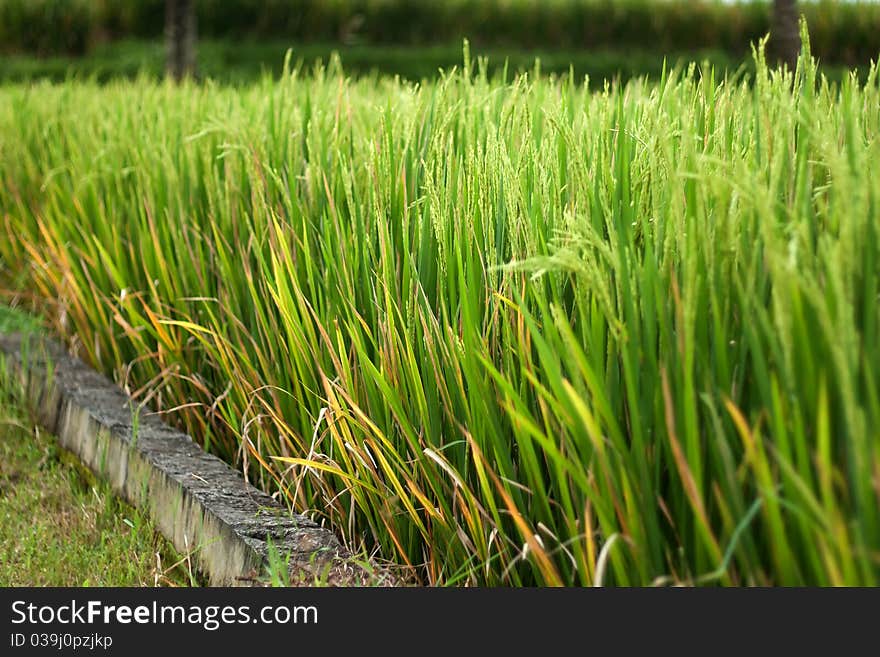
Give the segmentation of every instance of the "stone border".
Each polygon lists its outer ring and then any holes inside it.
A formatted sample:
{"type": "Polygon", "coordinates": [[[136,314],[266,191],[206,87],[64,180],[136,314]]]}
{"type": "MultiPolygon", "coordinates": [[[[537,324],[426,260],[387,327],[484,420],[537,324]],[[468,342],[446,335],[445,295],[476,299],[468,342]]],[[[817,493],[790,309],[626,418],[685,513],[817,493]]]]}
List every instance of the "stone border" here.
{"type": "Polygon", "coordinates": [[[331,532],[302,515],[292,515],[272,498],[244,481],[242,475],[218,458],[205,452],[187,435],[170,427],[153,414],[135,414],[136,403],[114,383],[67,353],[59,343],[38,335],[0,335],[0,352],[22,383],[40,424],[57,436],[62,446],[72,452],[128,502],[147,511],[158,528],[182,554],[188,553],[212,586],[258,585],[268,562],[268,540],[285,556],[289,554],[291,582],[307,583],[315,578],[332,585],[359,585],[384,581],[372,569],[354,563],[331,532]]]}

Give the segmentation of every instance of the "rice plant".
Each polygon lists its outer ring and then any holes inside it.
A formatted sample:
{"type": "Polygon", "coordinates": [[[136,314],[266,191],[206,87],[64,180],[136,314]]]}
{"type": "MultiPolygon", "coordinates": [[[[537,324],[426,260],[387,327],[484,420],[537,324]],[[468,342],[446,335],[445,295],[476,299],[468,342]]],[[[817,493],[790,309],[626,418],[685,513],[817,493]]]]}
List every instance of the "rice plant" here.
{"type": "Polygon", "coordinates": [[[348,79],[336,61],[312,71],[287,66],[283,77],[240,88],[150,81],[0,87],[0,256],[5,278],[24,278],[71,347],[214,451],[240,466],[251,480],[330,523],[349,543],[395,561],[424,583],[452,585],[880,584],[880,312],[878,308],[880,184],[871,164],[880,161],[880,82],[875,64],[862,84],[855,75],[836,85],[822,79],[807,49],[795,73],[768,68],[758,49],[755,75],[717,78],[711,68],[692,67],[591,92],[583,81],[532,74],[494,79],[470,59],[437,81],[413,84],[385,78],[348,79]]]}

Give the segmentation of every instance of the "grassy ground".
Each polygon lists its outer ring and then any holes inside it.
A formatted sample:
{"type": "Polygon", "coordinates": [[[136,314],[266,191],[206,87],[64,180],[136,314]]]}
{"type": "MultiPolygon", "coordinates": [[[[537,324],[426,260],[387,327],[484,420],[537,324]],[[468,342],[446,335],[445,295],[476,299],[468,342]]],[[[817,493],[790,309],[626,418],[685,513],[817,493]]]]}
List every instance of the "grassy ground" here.
{"type": "MultiPolygon", "coordinates": [[[[245,83],[256,79],[266,71],[279,76],[287,49],[292,49],[294,61],[301,60],[305,68],[312,69],[319,61],[328,62],[334,53],[338,54],[347,73],[356,76],[376,73],[395,75],[411,80],[434,79],[441,69],[448,71],[462,63],[462,43],[421,47],[324,44],[296,44],[289,41],[251,41],[201,40],[198,47],[199,75],[226,83],[245,83]]],[[[506,64],[509,77],[519,72],[534,70],[536,59],[540,60],[540,68],[544,73],[567,74],[571,71],[579,81],[588,75],[593,85],[600,87],[605,79],[627,79],[646,75],[656,79],[662,74],[664,56],[670,65],[709,62],[717,71],[754,70],[752,59],[741,60],[721,51],[659,53],[648,49],[586,51],[570,50],[527,50],[486,48],[474,50],[474,57],[487,57],[490,77],[502,75],[506,64]]],[[[103,44],[84,57],[13,55],[0,58],[0,81],[18,82],[44,78],[59,81],[72,77],[93,77],[101,81],[122,77],[134,77],[140,74],[157,77],[163,74],[164,52],[162,42],[129,40],[103,44]]],[[[840,79],[846,69],[828,66],[822,70],[830,79],[840,79]]]]}
{"type": "MultiPolygon", "coordinates": [[[[224,82],[241,83],[254,80],[264,73],[280,74],[286,51],[292,48],[294,61],[301,60],[306,68],[311,68],[319,61],[327,62],[337,52],[347,73],[354,75],[377,73],[396,75],[412,80],[437,77],[439,69],[449,70],[461,64],[461,43],[421,47],[324,44],[296,44],[289,41],[243,41],[201,40],[198,45],[200,76],[224,82]]],[[[71,75],[82,77],[94,76],[103,81],[118,77],[133,77],[139,74],[158,76],[163,73],[164,51],[162,42],[138,41],[121,41],[104,44],[82,57],[59,56],[42,58],[29,55],[10,55],[0,59],[0,80],[21,81],[44,77],[61,81],[71,75]]],[[[488,56],[491,74],[502,73],[506,61],[511,74],[533,69],[536,58],[540,59],[542,70],[548,73],[568,74],[570,66],[579,79],[586,75],[598,81],[619,76],[625,78],[646,74],[659,75],[662,68],[662,58],[649,51],[528,51],[496,48],[477,51],[475,55],[488,56]]],[[[721,52],[708,51],[699,53],[669,55],[671,61],[709,60],[719,68],[734,68],[740,63],[721,52]]]]}
{"type": "MultiPolygon", "coordinates": [[[[197,581],[190,573],[189,564],[156,532],[148,519],[116,497],[71,455],[59,447],[56,438],[41,431],[29,418],[9,377],[0,368],[0,586],[118,586],[189,585],[197,581]]],[[[0,305],[0,332],[34,327],[34,321],[0,305]]]]}
{"type": "Polygon", "coordinates": [[[39,328],[39,320],[28,314],[6,305],[0,304],[0,333],[25,332],[35,331],[39,328]]]}

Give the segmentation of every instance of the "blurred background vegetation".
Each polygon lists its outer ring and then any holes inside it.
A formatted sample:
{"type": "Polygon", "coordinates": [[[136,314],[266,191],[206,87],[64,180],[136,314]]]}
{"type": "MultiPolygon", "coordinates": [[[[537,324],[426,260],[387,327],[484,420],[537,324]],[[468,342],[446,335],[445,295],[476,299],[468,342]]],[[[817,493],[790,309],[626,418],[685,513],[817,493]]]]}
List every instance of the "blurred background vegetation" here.
{"type": "MultiPolygon", "coordinates": [[[[716,0],[195,0],[198,30],[198,75],[226,81],[247,81],[266,71],[279,72],[287,48],[308,66],[338,51],[346,71],[355,74],[377,71],[414,79],[434,76],[438,70],[460,64],[463,38],[470,40],[474,54],[488,56],[492,71],[530,69],[539,57],[542,71],[591,76],[596,79],[660,73],[664,61],[709,61],[721,69],[734,69],[749,60],[750,45],[770,31],[773,10],[770,2],[723,2],[716,0]]],[[[58,80],[72,74],[101,78],[163,73],[166,0],[0,0],[0,79],[24,80],[47,76],[58,80]]],[[[798,3],[809,24],[813,52],[834,76],[834,67],[866,67],[880,52],[880,3],[823,1],[798,3]]]]}

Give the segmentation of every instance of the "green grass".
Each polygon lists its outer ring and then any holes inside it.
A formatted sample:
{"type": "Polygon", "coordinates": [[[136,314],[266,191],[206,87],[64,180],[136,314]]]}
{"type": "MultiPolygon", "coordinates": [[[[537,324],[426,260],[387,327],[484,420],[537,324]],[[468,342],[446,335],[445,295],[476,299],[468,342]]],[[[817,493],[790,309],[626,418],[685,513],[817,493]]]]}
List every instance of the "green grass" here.
{"type": "Polygon", "coordinates": [[[878,70],[831,85],[806,54],[796,74],[767,69],[759,55],[753,80],[693,67],[593,92],[572,80],[527,76],[494,81],[465,54],[464,70],[418,85],[376,77],[348,79],[336,62],[309,75],[299,69],[240,88],[137,80],[8,86],[0,89],[0,214],[5,222],[0,257],[8,276],[24,274],[50,322],[88,359],[161,408],[214,451],[246,468],[257,483],[330,522],[353,546],[401,563],[423,582],[445,584],[878,584],[880,580],[880,346],[878,305],[880,186],[870,164],[880,160],[880,84],[878,70]]]}
{"type": "MultiPolygon", "coordinates": [[[[71,455],[60,448],[55,438],[39,430],[29,418],[23,402],[7,372],[3,369],[0,373],[0,586],[119,586],[190,585],[196,581],[189,568],[189,562],[178,555],[140,512],[119,501],[104,484],[99,483],[71,455]]],[[[7,310],[0,306],[0,331],[4,331],[2,319],[7,310]]]]}
{"type": "Polygon", "coordinates": [[[40,329],[40,320],[27,313],[16,308],[0,304],[0,333],[32,332],[40,329]]]}
{"type": "MultiPolygon", "coordinates": [[[[291,49],[293,59],[309,70],[338,56],[347,74],[361,76],[379,73],[415,81],[439,78],[442,69],[448,71],[461,64],[461,41],[456,44],[421,46],[369,45],[344,45],[336,43],[297,43],[281,40],[254,41],[214,40],[202,39],[198,45],[199,77],[229,84],[252,84],[265,74],[280,76],[286,51],[291,49]]],[[[158,78],[164,75],[165,54],[162,41],[118,41],[100,45],[86,55],[37,57],[33,55],[8,55],[0,60],[0,82],[23,82],[47,79],[59,82],[69,79],[93,78],[103,82],[122,77],[135,78],[139,75],[158,78]]],[[[533,70],[537,58],[544,73],[562,75],[573,72],[579,80],[588,75],[600,87],[604,79],[620,78],[624,80],[643,75],[659,77],[663,68],[663,56],[649,49],[603,50],[594,51],[563,49],[528,50],[496,47],[475,50],[474,56],[487,56],[489,76],[502,76],[506,66],[509,75],[533,70]]],[[[704,50],[693,52],[671,52],[667,57],[669,63],[709,62],[719,70],[733,70],[748,63],[719,51],[704,50]]],[[[829,67],[829,73],[840,77],[842,69],[829,67]]]]}
{"type": "MultiPolygon", "coordinates": [[[[281,77],[286,51],[291,50],[292,61],[309,71],[338,57],[347,75],[361,77],[379,74],[399,77],[411,81],[434,80],[461,64],[461,44],[420,46],[380,45],[344,45],[337,43],[295,43],[283,40],[247,41],[202,39],[198,45],[199,78],[225,84],[251,85],[265,75],[281,77]]],[[[639,48],[586,50],[559,49],[481,48],[474,50],[473,58],[486,58],[486,75],[496,79],[534,71],[537,60],[542,74],[561,76],[572,74],[579,80],[589,77],[590,85],[601,90],[606,80],[625,81],[643,76],[658,79],[665,68],[685,68],[692,63],[713,67],[719,74],[754,73],[754,62],[719,50],[677,51],[665,52],[651,50],[649,44],[639,48]]],[[[40,81],[93,80],[106,82],[120,78],[135,79],[139,76],[159,79],[164,75],[164,47],[161,42],[132,40],[101,44],[84,56],[59,56],[9,55],[0,59],[0,82],[17,83],[40,81]]],[[[840,81],[851,73],[843,66],[825,64],[820,69],[828,80],[840,81]]],[[[867,64],[859,69],[859,80],[864,82],[869,68],[867,64]]]]}

